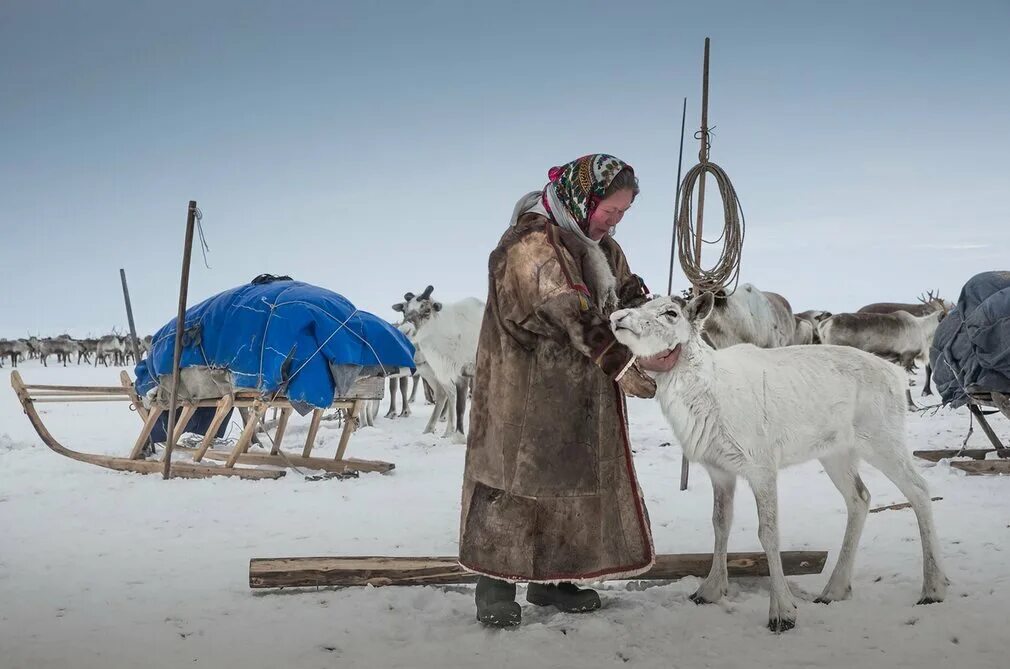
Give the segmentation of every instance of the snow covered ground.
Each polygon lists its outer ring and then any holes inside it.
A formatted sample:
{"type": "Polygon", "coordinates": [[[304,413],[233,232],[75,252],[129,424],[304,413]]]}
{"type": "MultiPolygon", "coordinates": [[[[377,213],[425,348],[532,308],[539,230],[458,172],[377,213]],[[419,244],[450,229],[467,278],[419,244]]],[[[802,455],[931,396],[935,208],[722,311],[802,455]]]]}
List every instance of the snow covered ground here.
{"type": "MultiPolygon", "coordinates": [[[[921,581],[921,552],[911,510],[870,514],[857,560],[853,600],[825,606],[813,603],[835,561],[845,521],[844,503],[816,462],[785,471],[780,483],[783,549],[828,549],[826,573],[789,579],[800,601],[798,628],[778,637],[765,630],[768,603],[765,579],[733,580],[729,597],[719,605],[696,607],[688,599],[699,579],[652,585],[613,583],[602,586],[604,610],[579,617],[525,606],[523,627],[505,632],[486,631],[474,620],[473,587],[356,588],[264,593],[246,587],[250,557],[372,554],[455,554],[463,448],[420,433],[429,409],[419,405],[410,419],[385,420],[353,436],[348,455],[394,461],[395,472],[349,480],[307,481],[293,472],[279,481],[175,480],[110,471],[65,459],[48,450],[35,435],[7,383],[7,367],[0,393],[0,664],[1,668],[220,667],[748,667],[1006,667],[1005,622],[1010,611],[1008,477],[968,477],[944,465],[919,464],[939,502],[933,504],[951,586],[946,603],[916,608],[921,581]]],[[[702,469],[693,470],[690,490],[678,492],[680,451],[653,401],[631,401],[631,432],[659,553],[711,551],[710,485],[702,469]]],[[[141,423],[120,404],[41,405],[52,433],[70,448],[125,455],[141,423]]],[[[909,448],[957,446],[968,428],[966,411],[909,417],[909,448]]],[[[118,371],[75,366],[42,368],[31,362],[20,370],[28,382],[116,384],[118,371]]],[[[739,492],[730,550],[759,550],[753,501],[745,485],[739,492]]],[[[863,475],[877,505],[905,501],[891,483],[865,465],[863,475]]],[[[324,422],[321,452],[334,451],[338,430],[324,422]]],[[[292,445],[308,426],[299,418],[288,430],[292,445]]],[[[1005,439],[1010,435],[1010,423],[996,416],[992,424],[1005,439]]],[[[988,445],[977,428],[971,444],[988,445]]]]}

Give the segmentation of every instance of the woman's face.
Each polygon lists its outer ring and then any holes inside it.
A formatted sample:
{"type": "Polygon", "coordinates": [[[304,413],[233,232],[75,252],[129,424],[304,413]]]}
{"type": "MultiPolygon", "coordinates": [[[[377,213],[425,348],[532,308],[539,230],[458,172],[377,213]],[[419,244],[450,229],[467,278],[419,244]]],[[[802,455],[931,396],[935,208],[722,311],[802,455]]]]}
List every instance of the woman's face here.
{"type": "Polygon", "coordinates": [[[634,195],[632,189],[625,189],[615,193],[600,202],[590,218],[589,223],[588,236],[595,241],[599,241],[614,227],[622,220],[624,213],[631,207],[634,195]]]}

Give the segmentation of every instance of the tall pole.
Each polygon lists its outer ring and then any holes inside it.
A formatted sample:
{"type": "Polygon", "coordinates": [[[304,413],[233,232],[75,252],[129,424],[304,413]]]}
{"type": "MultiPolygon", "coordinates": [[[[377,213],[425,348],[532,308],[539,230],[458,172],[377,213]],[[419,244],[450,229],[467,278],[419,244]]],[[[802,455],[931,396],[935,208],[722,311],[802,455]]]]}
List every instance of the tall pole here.
{"type": "Polygon", "coordinates": [[[178,310],[176,325],[172,375],[172,384],[170,395],[169,411],[163,474],[164,479],[170,478],[172,453],[175,439],[175,428],[183,334],[185,323],[185,315],[188,293],[188,287],[195,218],[197,207],[196,201],[190,201],[188,208],[178,310]]]}
{"type": "Polygon", "coordinates": [[[686,115],[686,105],[687,99],[686,96],[683,100],[681,133],[677,175],[677,183],[675,191],[675,198],[674,221],[671,243],[670,262],[668,278],[668,287],[667,294],[672,296],[672,277],[676,252],[677,223],[679,216],[681,184],[682,171],[683,149],[685,133],[686,115]]]}
{"type": "MultiPolygon", "coordinates": [[[[704,49],[703,80],[703,89],[702,96],[699,162],[704,163],[708,162],[709,154],[708,104],[709,86],[709,66],[710,38],[706,37],[704,49]]],[[[703,230],[703,218],[705,191],[705,173],[703,170],[699,176],[699,186],[695,248],[695,257],[700,266],[702,248],[703,230]]]]}
{"type": "Polygon", "coordinates": [[[125,270],[121,267],[120,274],[130,331],[133,350],[136,364],[140,364],[140,349],[135,326],[130,296],[129,294],[125,270]]]}
{"type": "MultiPolygon", "coordinates": [[[[703,86],[701,110],[701,120],[699,162],[703,164],[708,162],[709,156],[708,102],[709,86],[709,68],[710,38],[706,37],[704,48],[703,73],[703,86]]],[[[703,233],[703,219],[705,188],[705,172],[703,169],[699,176],[699,192],[698,197],[695,248],[695,257],[697,266],[701,267],[701,260],[703,233]]],[[[686,456],[682,456],[680,490],[687,490],[689,478],[689,463],[686,456]]],[[[697,285],[692,292],[697,297],[701,292],[697,285]]]]}

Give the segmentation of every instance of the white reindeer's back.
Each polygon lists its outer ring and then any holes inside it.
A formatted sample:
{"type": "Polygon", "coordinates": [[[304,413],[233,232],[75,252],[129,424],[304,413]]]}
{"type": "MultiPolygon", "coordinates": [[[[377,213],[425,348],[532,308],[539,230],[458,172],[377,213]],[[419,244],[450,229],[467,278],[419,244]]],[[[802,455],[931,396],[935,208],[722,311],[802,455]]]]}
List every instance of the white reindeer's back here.
{"type": "MultiPolygon", "coordinates": [[[[871,432],[894,431],[896,438],[902,439],[905,413],[905,381],[898,367],[857,349],[837,346],[800,346],[766,349],[744,344],[712,352],[712,392],[720,399],[711,418],[716,423],[703,430],[688,428],[681,440],[704,433],[714,442],[725,441],[743,457],[754,462],[773,459],[777,466],[787,466],[819,457],[834,449],[854,447],[871,432]]],[[[671,405],[678,416],[669,416],[674,427],[704,413],[684,407],[678,411],[675,400],[671,405]]],[[[696,443],[694,455],[700,457],[720,444],[696,443]]],[[[669,393],[675,398],[677,393],[675,385],[669,393]]]]}
{"type": "Polygon", "coordinates": [[[485,304],[477,298],[467,298],[458,302],[446,304],[430,319],[421,325],[415,335],[418,348],[422,351],[426,361],[436,376],[445,383],[452,382],[468,369],[472,370],[476,363],[476,353],[485,304]]]}

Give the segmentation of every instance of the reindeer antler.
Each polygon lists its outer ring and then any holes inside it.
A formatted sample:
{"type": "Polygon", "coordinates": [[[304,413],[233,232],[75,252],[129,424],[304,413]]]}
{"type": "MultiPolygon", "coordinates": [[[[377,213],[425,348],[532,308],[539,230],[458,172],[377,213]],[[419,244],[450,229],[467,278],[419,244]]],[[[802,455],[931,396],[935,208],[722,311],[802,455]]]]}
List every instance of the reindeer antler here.
{"type": "Polygon", "coordinates": [[[430,299],[431,294],[433,290],[433,285],[428,285],[423,292],[419,297],[419,299],[430,299]]]}

